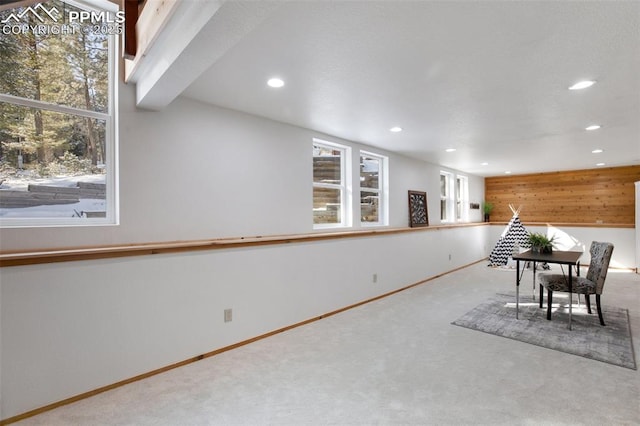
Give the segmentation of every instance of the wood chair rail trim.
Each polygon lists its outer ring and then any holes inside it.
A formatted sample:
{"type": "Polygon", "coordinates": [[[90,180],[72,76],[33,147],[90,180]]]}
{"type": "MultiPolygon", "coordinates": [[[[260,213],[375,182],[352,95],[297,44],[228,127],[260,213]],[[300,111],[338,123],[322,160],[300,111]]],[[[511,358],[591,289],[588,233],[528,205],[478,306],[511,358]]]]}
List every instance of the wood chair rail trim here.
{"type": "MultiPolygon", "coordinates": [[[[508,222],[475,222],[472,223],[439,225],[415,228],[385,228],[366,230],[304,234],[239,237],[204,240],[196,240],[97,246],[90,246],[56,249],[46,249],[23,251],[0,251],[0,267],[7,267],[51,263],[102,259],[172,253],[271,245],[308,242],[337,239],[356,238],[390,235],[413,232],[437,231],[445,229],[492,225],[507,225],[508,222]]],[[[525,226],[587,227],[602,228],[635,228],[635,224],[606,224],[546,223],[525,223],[525,226]]]]}
{"type": "Polygon", "coordinates": [[[398,234],[412,232],[436,231],[445,229],[467,227],[484,226],[488,223],[466,223],[462,224],[439,225],[417,228],[390,228],[352,231],[303,234],[224,238],[217,239],[162,242],[99,246],[90,246],[55,249],[47,249],[23,251],[0,251],[0,267],[7,267],[62,262],[79,261],[123,257],[222,249],[309,242],[335,239],[358,238],[398,234]]]}

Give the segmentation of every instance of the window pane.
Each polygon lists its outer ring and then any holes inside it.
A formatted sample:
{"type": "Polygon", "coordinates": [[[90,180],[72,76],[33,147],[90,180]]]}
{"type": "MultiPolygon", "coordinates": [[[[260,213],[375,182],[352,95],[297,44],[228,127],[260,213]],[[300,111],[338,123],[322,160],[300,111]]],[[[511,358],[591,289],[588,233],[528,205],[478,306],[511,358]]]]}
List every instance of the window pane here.
{"type": "Polygon", "coordinates": [[[456,180],[455,196],[456,202],[456,219],[459,220],[461,219],[461,179],[458,177],[456,180]]]}
{"type": "Polygon", "coordinates": [[[379,182],[381,159],[364,156],[360,156],[360,166],[361,170],[360,175],[360,186],[363,188],[367,188],[380,189],[380,180],[379,182]]]}
{"type": "Polygon", "coordinates": [[[337,224],[341,223],[341,191],[338,189],[313,187],[313,198],[314,206],[313,210],[314,214],[314,224],[337,224]]]}
{"type": "Polygon", "coordinates": [[[448,221],[449,210],[448,206],[449,200],[448,196],[449,194],[449,175],[442,172],[440,176],[441,196],[440,204],[441,210],[441,218],[440,216],[441,221],[448,221]]]}
{"type": "Polygon", "coordinates": [[[5,22],[3,29],[22,28],[25,24],[49,30],[60,29],[53,33],[46,31],[0,31],[0,92],[29,99],[106,113],[108,109],[108,35],[84,31],[85,27],[64,23],[64,19],[70,11],[82,10],[58,1],[49,1],[41,4],[40,12],[37,16],[24,7],[12,8],[0,12],[0,21],[5,22]]]}
{"type": "Polygon", "coordinates": [[[367,223],[376,223],[380,222],[379,211],[379,193],[375,192],[361,191],[360,195],[361,201],[361,221],[367,223]]]}
{"type": "Polygon", "coordinates": [[[341,184],[342,158],[342,150],[314,144],[313,165],[313,172],[314,182],[318,182],[337,185],[341,184]]]}
{"type": "Polygon", "coordinates": [[[456,180],[456,218],[460,221],[468,221],[469,214],[468,213],[469,209],[468,196],[468,180],[466,176],[458,176],[456,180]]]}
{"type": "Polygon", "coordinates": [[[107,209],[106,192],[106,121],[0,103],[0,218],[40,218],[105,217],[107,209]]]}

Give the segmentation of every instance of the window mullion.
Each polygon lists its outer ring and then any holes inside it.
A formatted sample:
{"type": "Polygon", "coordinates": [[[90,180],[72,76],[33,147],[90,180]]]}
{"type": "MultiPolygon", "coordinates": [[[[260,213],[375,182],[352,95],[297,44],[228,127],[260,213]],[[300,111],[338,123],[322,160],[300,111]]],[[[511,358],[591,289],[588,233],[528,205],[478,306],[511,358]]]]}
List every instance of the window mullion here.
{"type": "Polygon", "coordinates": [[[0,94],[0,101],[16,105],[33,108],[37,108],[54,112],[75,115],[102,120],[109,120],[110,118],[109,114],[66,106],[43,101],[29,99],[6,94],[0,94]]]}
{"type": "Polygon", "coordinates": [[[336,184],[322,183],[318,182],[314,182],[313,185],[315,187],[323,188],[334,189],[344,190],[344,185],[336,184]]]}

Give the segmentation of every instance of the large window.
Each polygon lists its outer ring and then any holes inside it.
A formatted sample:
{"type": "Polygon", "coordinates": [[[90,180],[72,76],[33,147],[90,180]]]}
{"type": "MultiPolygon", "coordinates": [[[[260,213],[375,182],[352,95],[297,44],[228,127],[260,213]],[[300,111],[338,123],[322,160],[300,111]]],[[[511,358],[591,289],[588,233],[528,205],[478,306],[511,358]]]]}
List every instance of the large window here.
{"type": "Polygon", "coordinates": [[[115,90],[117,36],[123,31],[118,24],[122,17],[114,3],[102,0],[28,3],[0,12],[0,226],[15,226],[108,224],[117,222],[116,171],[116,103],[115,90]],[[79,16],[90,17],[80,21],[79,16]]]}
{"type": "Polygon", "coordinates": [[[313,145],[313,216],[314,228],[350,226],[350,212],[347,176],[349,176],[350,148],[341,145],[318,140],[314,140],[313,145]]]}
{"type": "Polygon", "coordinates": [[[460,222],[469,222],[469,199],[468,178],[465,176],[456,176],[456,220],[460,222]]]}
{"type": "Polygon", "coordinates": [[[360,209],[361,223],[364,225],[387,225],[387,179],[387,158],[378,155],[362,151],[360,153],[360,209]]]}

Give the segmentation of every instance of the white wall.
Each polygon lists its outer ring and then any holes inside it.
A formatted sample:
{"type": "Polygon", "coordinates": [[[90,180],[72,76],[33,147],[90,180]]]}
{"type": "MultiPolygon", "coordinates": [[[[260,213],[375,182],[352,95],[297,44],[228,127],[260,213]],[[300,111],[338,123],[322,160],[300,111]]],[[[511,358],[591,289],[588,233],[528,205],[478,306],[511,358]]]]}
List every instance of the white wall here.
{"type": "MultiPolygon", "coordinates": [[[[571,226],[567,227],[556,227],[551,225],[543,226],[530,226],[523,223],[528,232],[539,232],[551,236],[556,236],[554,243],[558,249],[580,251],[586,252],[581,261],[581,265],[588,265],[590,258],[588,253],[592,241],[605,241],[615,244],[610,266],[616,268],[632,269],[636,267],[635,250],[635,238],[636,230],[632,228],[616,228],[582,227],[571,226]]],[[[490,252],[506,227],[503,225],[491,225],[488,231],[488,249],[490,252]]]]}
{"type": "MultiPolygon", "coordinates": [[[[0,326],[1,418],[6,418],[63,399],[356,303],[483,258],[488,226],[481,226],[277,246],[0,268],[0,326]],[[222,322],[224,308],[234,309],[234,321],[226,324],[222,322]],[[373,274],[378,273],[378,283],[371,283],[373,274]]],[[[352,145],[355,156],[360,148],[390,156],[390,227],[407,227],[408,217],[407,190],[427,191],[430,224],[439,224],[439,167],[410,158],[345,141],[308,130],[180,98],[160,113],[136,110],[133,87],[121,87],[120,134],[120,226],[13,229],[2,229],[0,241],[2,251],[265,235],[312,233],[312,137],[352,145]]],[[[472,200],[482,200],[483,178],[469,176],[472,200]]]]}
{"type": "Polygon", "coordinates": [[[2,268],[2,372],[3,416],[8,417],[189,358],[386,293],[483,258],[483,246],[488,226],[453,228],[359,238],[222,250],[2,268]],[[227,308],[233,308],[233,322],[224,323],[222,311],[227,308]],[[374,273],[379,276],[375,284],[372,278],[374,273]]]}

